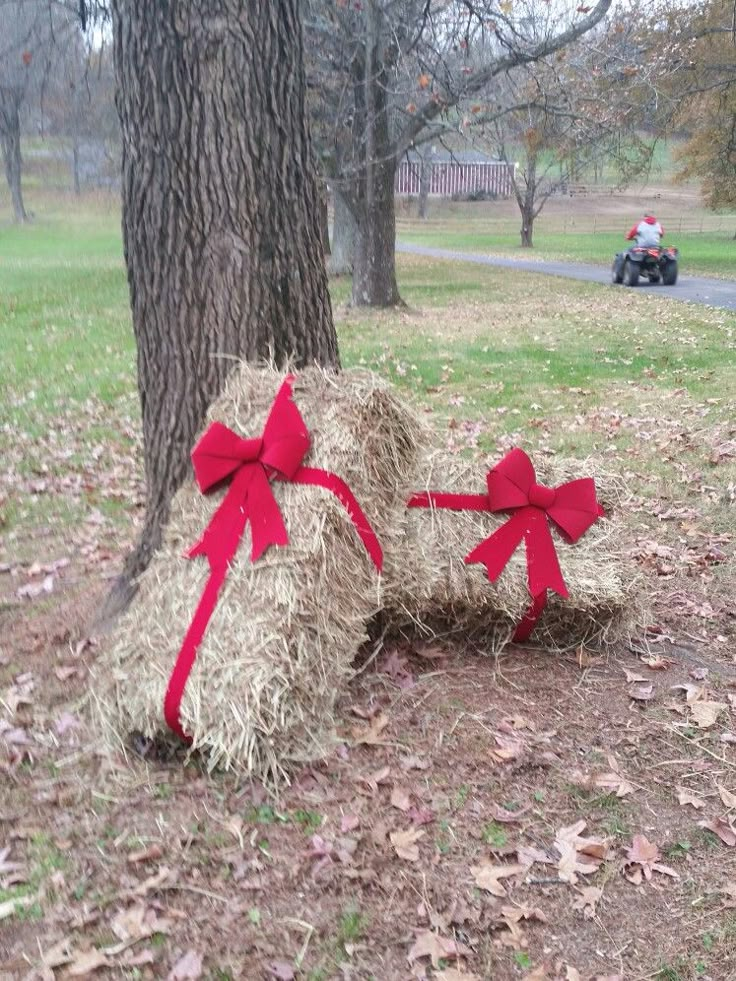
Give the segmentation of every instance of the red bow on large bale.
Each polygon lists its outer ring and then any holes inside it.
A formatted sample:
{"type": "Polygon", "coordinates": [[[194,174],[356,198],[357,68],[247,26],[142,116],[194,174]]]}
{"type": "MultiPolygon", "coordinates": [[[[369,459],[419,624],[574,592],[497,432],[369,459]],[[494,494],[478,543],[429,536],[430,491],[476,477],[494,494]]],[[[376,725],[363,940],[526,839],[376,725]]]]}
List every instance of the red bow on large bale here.
{"type": "Polygon", "coordinates": [[[288,376],[277,393],[261,437],[245,440],[219,422],[212,423],[191,452],[196,480],[201,491],[206,494],[229,480],[227,492],[200,539],[186,554],[191,558],[205,554],[210,564],[210,575],[184,640],[168,685],[164,703],[164,715],[167,725],[184,740],[190,741],[183,730],[180,719],[180,706],[187,680],[195,661],[196,653],[215,608],[219,592],[248,522],[251,526],[252,547],[251,560],[255,562],[269,546],[288,544],[288,535],[279,506],[274,496],[272,481],[282,481],[319,486],[334,493],[345,508],[378,571],[382,569],[382,549],[369,522],[348,486],[336,475],[320,469],[305,467],[302,462],[310,447],[310,437],[302,416],[292,398],[293,376],[288,376]]]}
{"type": "Polygon", "coordinates": [[[465,557],[465,563],[480,563],[485,564],[490,581],[496,582],[521,541],[525,544],[528,586],[532,602],[515,632],[513,639],[518,642],[528,639],[547,602],[547,590],[551,589],[565,598],[569,596],[561,571],[549,525],[550,520],[569,543],[576,543],[604,512],[597,501],[594,480],[590,478],[574,480],[553,488],[537,484],[535,469],[526,453],[517,448],[512,450],[487,475],[487,494],[460,494],[425,492],[413,495],[408,503],[408,507],[430,507],[491,512],[509,512],[509,519],[465,557]]]}

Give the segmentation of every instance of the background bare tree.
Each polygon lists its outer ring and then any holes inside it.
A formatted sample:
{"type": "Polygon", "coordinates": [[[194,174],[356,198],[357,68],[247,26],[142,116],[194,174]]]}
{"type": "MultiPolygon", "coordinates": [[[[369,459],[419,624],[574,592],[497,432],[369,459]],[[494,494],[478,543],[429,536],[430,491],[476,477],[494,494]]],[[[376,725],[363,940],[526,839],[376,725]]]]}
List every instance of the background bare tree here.
{"type": "Polygon", "coordinates": [[[310,57],[309,76],[322,114],[330,119],[329,129],[320,131],[322,158],[330,160],[331,180],[339,188],[355,219],[356,235],[352,297],[355,305],[388,306],[400,301],[395,274],[395,229],[394,184],[397,162],[409,149],[459,127],[463,104],[513,67],[538,61],[573,42],[603,19],[612,0],[600,0],[589,8],[573,3],[545,5],[543,10],[532,0],[512,4],[506,0],[371,0],[358,4],[320,0],[308,0],[305,5],[310,57]]]}
{"type": "Polygon", "coordinates": [[[22,223],[27,218],[22,189],[22,164],[21,141],[22,119],[32,103],[40,104],[47,83],[52,74],[60,51],[78,36],[79,28],[76,17],[64,7],[53,4],[46,0],[4,0],[0,5],[0,16],[3,29],[0,33],[0,141],[6,178],[11,197],[15,220],[22,223]]]}
{"type": "Polygon", "coordinates": [[[44,102],[44,116],[47,121],[49,134],[57,138],[68,154],[72,182],[75,192],[80,194],[84,182],[103,183],[107,177],[118,176],[120,168],[120,128],[115,106],[115,88],[112,49],[106,38],[95,44],[79,32],[60,50],[56,60],[58,66],[47,84],[44,102]]]}
{"type": "Polygon", "coordinates": [[[602,25],[552,58],[512,69],[494,88],[493,97],[498,106],[492,124],[477,124],[473,130],[474,139],[510,165],[518,161],[518,166],[510,171],[513,191],[521,216],[520,238],[522,247],[532,247],[534,223],[550,196],[562,192],[572,193],[583,174],[608,169],[621,187],[648,169],[654,141],[640,131],[648,119],[650,90],[645,71],[632,70],[628,28],[615,18],[604,30],[602,25]]]}

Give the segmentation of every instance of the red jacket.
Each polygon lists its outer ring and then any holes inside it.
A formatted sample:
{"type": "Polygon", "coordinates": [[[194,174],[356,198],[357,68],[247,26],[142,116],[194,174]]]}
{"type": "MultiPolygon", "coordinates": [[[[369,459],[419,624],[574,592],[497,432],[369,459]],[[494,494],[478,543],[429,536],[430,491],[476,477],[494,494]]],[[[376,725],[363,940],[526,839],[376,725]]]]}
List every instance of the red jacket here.
{"type": "Polygon", "coordinates": [[[654,216],[646,216],[643,220],[632,227],[626,236],[627,240],[634,240],[644,233],[643,238],[646,240],[653,239],[657,239],[656,245],[659,239],[664,236],[664,229],[654,216]],[[641,225],[657,226],[650,231],[647,229],[642,229],[641,225]],[[650,234],[646,234],[648,230],[650,234]]]}

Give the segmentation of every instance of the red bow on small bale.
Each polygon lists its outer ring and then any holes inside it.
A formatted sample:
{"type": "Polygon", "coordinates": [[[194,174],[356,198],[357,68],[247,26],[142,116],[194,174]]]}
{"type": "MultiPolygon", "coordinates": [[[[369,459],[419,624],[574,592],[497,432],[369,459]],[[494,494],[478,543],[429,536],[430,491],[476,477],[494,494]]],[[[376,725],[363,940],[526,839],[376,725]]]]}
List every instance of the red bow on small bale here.
{"type": "Polygon", "coordinates": [[[332,492],[344,506],[378,571],[382,569],[382,549],[372,528],[349,487],[336,475],[320,469],[304,467],[302,462],[310,448],[310,437],[302,416],[292,398],[293,376],[288,376],[277,393],[261,437],[245,440],[220,422],[212,422],[191,453],[196,480],[202,493],[209,493],[229,480],[229,487],[200,539],[186,554],[191,558],[205,554],[210,566],[210,575],[179,653],[169,681],[164,703],[164,715],[167,725],[184,740],[190,742],[183,730],[180,719],[181,700],[201,642],[216,605],[219,592],[238,548],[247,523],[250,522],[252,540],[251,559],[254,563],[269,546],[288,544],[288,535],[279,506],[274,496],[272,482],[279,481],[316,485],[332,492]]]}
{"type": "Polygon", "coordinates": [[[537,483],[535,470],[527,454],[517,448],[509,452],[487,475],[487,494],[456,494],[425,492],[413,495],[408,503],[408,507],[430,507],[491,512],[509,512],[509,519],[465,557],[465,563],[480,563],[485,564],[490,581],[496,582],[521,541],[525,544],[528,586],[532,602],[515,632],[513,639],[519,642],[528,639],[547,602],[547,590],[551,589],[565,598],[569,596],[561,571],[549,525],[551,520],[568,543],[576,543],[604,512],[598,503],[593,478],[583,478],[565,483],[554,489],[537,483]]]}

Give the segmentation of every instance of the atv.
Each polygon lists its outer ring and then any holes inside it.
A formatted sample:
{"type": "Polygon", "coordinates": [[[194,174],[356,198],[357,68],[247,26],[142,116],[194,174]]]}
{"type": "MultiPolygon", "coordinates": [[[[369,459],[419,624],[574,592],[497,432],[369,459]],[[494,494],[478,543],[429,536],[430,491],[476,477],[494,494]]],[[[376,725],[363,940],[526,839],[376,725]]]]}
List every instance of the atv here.
{"type": "Polygon", "coordinates": [[[662,283],[669,286],[676,285],[678,273],[678,249],[671,247],[646,247],[635,245],[615,256],[612,267],[612,283],[625,285],[633,287],[637,285],[640,277],[646,276],[650,283],[662,283]]]}

